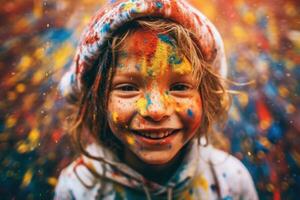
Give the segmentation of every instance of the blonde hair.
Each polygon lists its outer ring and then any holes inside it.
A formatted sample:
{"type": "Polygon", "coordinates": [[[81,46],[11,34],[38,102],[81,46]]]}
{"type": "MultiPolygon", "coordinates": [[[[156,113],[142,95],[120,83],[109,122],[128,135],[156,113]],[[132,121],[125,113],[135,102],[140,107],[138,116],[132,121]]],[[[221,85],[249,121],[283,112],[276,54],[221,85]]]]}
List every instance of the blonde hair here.
{"type": "Polygon", "coordinates": [[[86,152],[82,138],[83,130],[86,128],[91,135],[100,143],[117,151],[123,148],[121,142],[115,138],[110,129],[107,122],[107,112],[106,114],[109,93],[112,79],[114,73],[119,51],[127,37],[133,32],[141,28],[153,30],[163,34],[167,34],[175,40],[176,46],[181,53],[187,57],[193,67],[193,75],[198,79],[198,88],[202,101],[203,114],[200,128],[197,134],[199,141],[201,136],[205,136],[208,142],[208,137],[213,131],[213,124],[220,125],[224,123],[227,117],[228,110],[230,103],[230,99],[227,91],[225,88],[225,82],[223,79],[210,63],[205,62],[201,54],[200,49],[195,42],[195,35],[190,31],[179,24],[169,20],[156,18],[140,18],[125,24],[115,32],[107,42],[98,60],[89,74],[87,74],[85,81],[86,88],[81,97],[81,101],[77,106],[77,113],[73,122],[71,133],[74,143],[81,153],[89,157],[98,159],[86,152]]]}

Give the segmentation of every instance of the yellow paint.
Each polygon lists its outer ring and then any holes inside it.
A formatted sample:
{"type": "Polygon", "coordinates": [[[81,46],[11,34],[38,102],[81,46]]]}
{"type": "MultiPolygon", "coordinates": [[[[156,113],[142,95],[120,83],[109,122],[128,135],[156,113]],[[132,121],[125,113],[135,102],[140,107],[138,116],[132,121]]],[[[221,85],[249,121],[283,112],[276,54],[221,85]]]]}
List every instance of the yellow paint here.
{"type": "Polygon", "coordinates": [[[128,3],[124,3],[122,6],[123,10],[125,11],[129,11],[133,9],[134,9],[138,12],[141,10],[137,7],[136,7],[135,3],[131,2],[126,2],[128,3]]]}
{"type": "Polygon", "coordinates": [[[193,200],[193,195],[188,191],[190,190],[185,190],[185,191],[181,193],[183,194],[181,194],[179,199],[184,200],[193,200]]]}
{"type": "Polygon", "coordinates": [[[143,57],[141,63],[142,63],[141,66],[141,74],[145,77],[147,77],[148,76],[147,71],[147,64],[146,57],[143,57]]]}
{"type": "Polygon", "coordinates": [[[204,176],[200,174],[201,175],[199,175],[195,178],[194,183],[196,185],[196,189],[198,185],[199,186],[205,190],[206,191],[208,191],[209,187],[209,186],[208,182],[204,176]]]}
{"type": "Polygon", "coordinates": [[[183,62],[179,64],[174,66],[173,69],[175,73],[184,74],[188,74],[192,72],[192,66],[186,57],[184,56],[182,61],[183,62]]]}
{"type": "Polygon", "coordinates": [[[137,108],[142,116],[143,115],[146,113],[147,101],[145,98],[140,98],[136,103],[137,108]]]}
{"type": "Polygon", "coordinates": [[[21,186],[23,188],[29,185],[32,179],[33,174],[31,169],[28,169],[24,175],[23,178],[21,186]]]}
{"type": "Polygon", "coordinates": [[[166,107],[170,107],[171,106],[175,107],[175,111],[178,112],[180,112],[180,110],[183,110],[178,107],[180,106],[176,106],[174,99],[169,95],[165,93],[162,95],[162,97],[164,106],[166,107]]]}
{"type": "Polygon", "coordinates": [[[127,134],[127,138],[126,138],[129,145],[133,145],[135,142],[134,138],[132,136],[128,135],[127,134]]]}
{"type": "Polygon", "coordinates": [[[170,45],[167,44],[159,40],[157,46],[155,53],[155,54],[152,60],[151,67],[153,71],[153,75],[155,76],[164,74],[168,66],[169,66],[168,59],[167,59],[170,53],[170,45]]]}
{"type": "Polygon", "coordinates": [[[113,112],[112,115],[113,122],[117,122],[118,118],[118,113],[117,112],[113,112]]]}

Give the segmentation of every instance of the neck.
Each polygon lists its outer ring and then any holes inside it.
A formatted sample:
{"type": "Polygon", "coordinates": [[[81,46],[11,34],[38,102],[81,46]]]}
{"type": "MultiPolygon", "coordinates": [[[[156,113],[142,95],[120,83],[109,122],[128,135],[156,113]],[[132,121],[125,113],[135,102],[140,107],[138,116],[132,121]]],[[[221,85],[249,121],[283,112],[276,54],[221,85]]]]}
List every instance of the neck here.
{"type": "Polygon", "coordinates": [[[162,184],[167,182],[175,172],[182,161],[184,156],[186,153],[186,147],[184,147],[172,160],[167,163],[159,165],[149,164],[146,163],[141,160],[133,153],[128,149],[125,149],[123,157],[125,163],[138,172],[143,175],[146,179],[162,184]]]}

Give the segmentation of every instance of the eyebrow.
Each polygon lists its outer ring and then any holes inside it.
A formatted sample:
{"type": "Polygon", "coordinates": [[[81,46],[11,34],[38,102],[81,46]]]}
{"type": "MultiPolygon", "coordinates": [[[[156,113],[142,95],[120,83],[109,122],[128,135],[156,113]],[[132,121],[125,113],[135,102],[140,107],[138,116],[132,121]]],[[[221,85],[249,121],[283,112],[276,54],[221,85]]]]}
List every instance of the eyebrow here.
{"type": "Polygon", "coordinates": [[[140,83],[144,82],[145,80],[140,72],[130,71],[122,72],[121,70],[120,72],[115,74],[113,78],[113,82],[123,81],[134,80],[140,83]]]}

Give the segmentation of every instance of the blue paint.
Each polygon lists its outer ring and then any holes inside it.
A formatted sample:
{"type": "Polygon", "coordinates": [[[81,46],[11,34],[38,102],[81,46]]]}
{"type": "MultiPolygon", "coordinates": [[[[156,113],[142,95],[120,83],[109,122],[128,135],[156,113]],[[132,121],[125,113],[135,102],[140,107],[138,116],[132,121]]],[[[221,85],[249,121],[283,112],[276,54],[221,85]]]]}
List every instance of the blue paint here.
{"type": "Polygon", "coordinates": [[[161,2],[156,2],[156,4],[157,8],[161,9],[163,6],[161,2]]]}
{"type": "Polygon", "coordinates": [[[174,41],[169,35],[163,34],[158,34],[158,37],[161,41],[166,43],[174,47],[175,46],[175,42],[174,41]]]}
{"type": "Polygon", "coordinates": [[[233,200],[233,197],[231,196],[227,196],[223,198],[221,199],[223,200],[233,200]]]}
{"type": "Polygon", "coordinates": [[[217,192],[217,186],[214,184],[213,183],[210,187],[213,192],[217,192]]]}
{"type": "Polygon", "coordinates": [[[111,24],[107,23],[102,27],[101,31],[102,33],[106,33],[110,31],[110,25],[111,24]]]}
{"type": "Polygon", "coordinates": [[[175,53],[171,55],[170,56],[168,59],[169,64],[170,64],[174,65],[175,63],[175,65],[178,64],[182,63],[182,58],[180,57],[175,53]]]}
{"type": "Polygon", "coordinates": [[[187,113],[189,117],[193,117],[194,115],[191,109],[189,109],[188,108],[187,113]]]}
{"type": "Polygon", "coordinates": [[[74,83],[75,81],[75,74],[72,74],[70,79],[71,83],[74,83]]]}
{"type": "Polygon", "coordinates": [[[221,175],[225,178],[227,177],[225,176],[227,176],[225,172],[221,175]]]}
{"type": "Polygon", "coordinates": [[[147,102],[146,109],[148,109],[148,108],[152,103],[151,99],[149,94],[146,94],[146,98],[147,102]]]}

